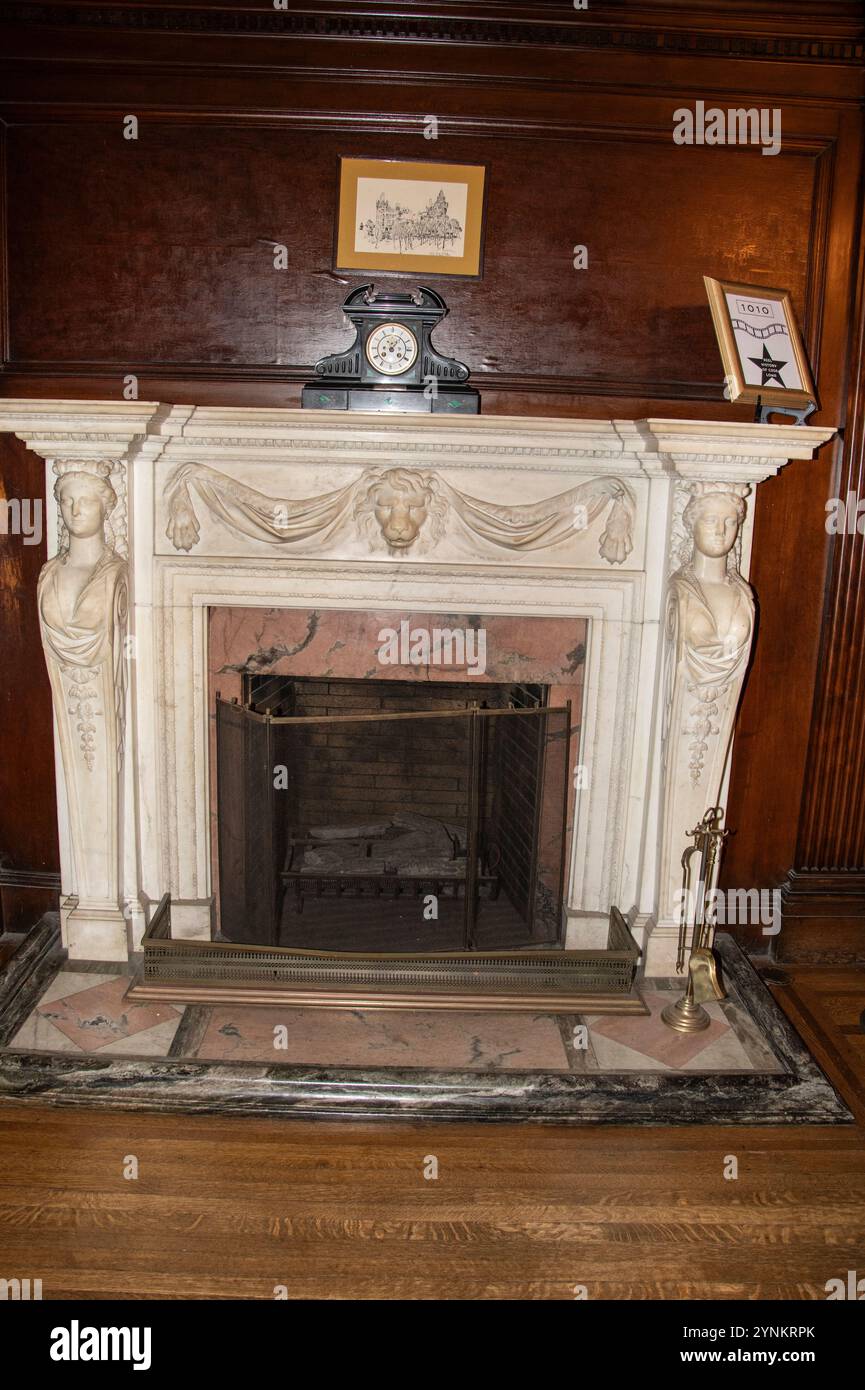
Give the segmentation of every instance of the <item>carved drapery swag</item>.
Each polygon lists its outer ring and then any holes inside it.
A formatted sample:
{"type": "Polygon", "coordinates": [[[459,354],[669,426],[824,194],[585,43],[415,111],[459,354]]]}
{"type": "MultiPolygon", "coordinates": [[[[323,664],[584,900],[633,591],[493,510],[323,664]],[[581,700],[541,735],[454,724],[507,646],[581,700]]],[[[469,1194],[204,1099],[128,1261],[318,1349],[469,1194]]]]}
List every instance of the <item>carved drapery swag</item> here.
{"type": "Polygon", "coordinates": [[[325,540],[349,522],[373,544],[383,542],[391,552],[406,549],[420,540],[432,545],[444,536],[450,518],[455,516],[472,535],[507,549],[530,550],[552,546],[586,529],[608,508],[605,528],[599,540],[599,553],[610,564],[622,564],[632,550],[636,506],[633,493],[622,480],[612,477],[593,478],[557,495],[537,502],[507,506],[469,496],[438,475],[402,467],[367,470],[345,487],[308,499],[273,498],[204,465],[185,462],[172,473],[165,488],[168,513],[167,537],[176,549],[190,551],[200,538],[200,528],[192,498],[193,491],[213,515],[235,532],[267,543],[289,544],[317,536],[325,540]]]}

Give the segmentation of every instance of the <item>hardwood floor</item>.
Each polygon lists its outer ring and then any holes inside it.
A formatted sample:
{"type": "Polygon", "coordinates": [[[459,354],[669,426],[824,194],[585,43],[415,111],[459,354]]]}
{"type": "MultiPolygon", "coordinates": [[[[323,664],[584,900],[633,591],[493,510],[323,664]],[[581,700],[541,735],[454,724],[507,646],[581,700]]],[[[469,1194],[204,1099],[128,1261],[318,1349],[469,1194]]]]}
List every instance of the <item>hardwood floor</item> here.
{"type": "Polygon", "coordinates": [[[865,1004],[865,971],[797,969],[777,994],[860,1116],[855,1127],[574,1129],[510,1126],[362,1125],[161,1116],[10,1106],[0,1111],[0,1275],[42,1277],[44,1298],[268,1298],[283,1284],[291,1298],[571,1299],[581,1283],[591,1299],[677,1298],[824,1299],[826,1281],[862,1266],[865,1241],[865,1036],[851,1030],[865,1004]],[[138,1180],[123,1178],[130,1154],[138,1159],[138,1180]],[[731,1154],[738,1160],[738,1179],[724,1179],[731,1154]],[[438,1179],[423,1177],[431,1155],[438,1160],[438,1179]]]}

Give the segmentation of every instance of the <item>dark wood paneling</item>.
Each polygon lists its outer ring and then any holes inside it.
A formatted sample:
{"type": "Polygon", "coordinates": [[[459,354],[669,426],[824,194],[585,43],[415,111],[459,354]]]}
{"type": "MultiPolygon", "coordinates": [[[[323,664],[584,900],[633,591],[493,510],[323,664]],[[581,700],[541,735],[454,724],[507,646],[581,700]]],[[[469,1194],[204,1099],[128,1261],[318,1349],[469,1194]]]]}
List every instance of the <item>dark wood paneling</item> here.
{"type": "MultiPolygon", "coordinates": [[[[778,941],[779,960],[865,961],[865,538],[856,532],[832,536],[824,622],[793,870],[784,883],[783,929],[778,941]]],[[[865,497],[865,256],[861,248],[855,291],[856,314],[851,355],[848,419],[845,447],[831,484],[834,497],[865,497]]]]}
{"type": "MultiPolygon", "coordinates": [[[[827,499],[837,493],[836,473],[845,444],[840,438],[821,451],[816,462],[792,463],[760,486],[755,515],[755,543],[751,579],[756,591],[759,613],[755,652],[738,718],[727,819],[736,832],[729,841],[722,881],[728,886],[780,887],[796,861],[796,847],[817,671],[829,540],[825,528],[827,499]]],[[[823,408],[817,420],[843,426],[847,418],[848,360],[855,294],[854,271],[859,256],[862,142],[859,118],[843,115],[832,178],[830,228],[825,244],[826,292],[823,298],[819,387],[823,408]]]]}
{"type": "MultiPolygon", "coordinates": [[[[861,156],[863,10],[852,0],[794,0],[771,9],[750,0],[677,0],[592,4],[590,17],[561,2],[449,4],[290,5],[287,14],[246,0],[236,5],[0,5],[0,115],[7,125],[11,302],[0,392],[9,395],[120,398],[123,375],[137,373],[140,396],[169,401],[293,405],[315,358],[349,339],[339,308],[351,280],[330,269],[338,153],[484,161],[490,166],[485,275],[479,282],[439,281],[453,311],[436,338],[441,349],[470,362],[487,413],[590,416],[750,418],[720,399],[721,370],[702,287],[703,274],[791,286],[818,370],[823,423],[844,423],[861,156]],[[672,112],[698,98],[724,105],[781,105],[785,152],[771,159],[754,150],[673,147],[672,112]],[[272,269],[272,240],[290,247],[289,270],[272,269]],[[432,111],[441,120],[438,142],[423,141],[423,118],[432,111]],[[139,141],[122,140],[121,117],[139,115],[139,141]],[[589,271],[571,267],[575,243],[589,246],[589,271]]],[[[823,504],[835,490],[840,448],[829,447],[817,462],[792,464],[760,488],[752,579],[761,609],[758,640],[740,717],[727,821],[735,828],[725,870],[730,886],[776,886],[794,865],[814,699],[828,551],[823,504]]],[[[855,668],[830,661],[838,701],[855,668]]],[[[38,772],[50,779],[47,734],[38,772]]],[[[819,727],[837,727],[837,708],[827,709],[819,727]]],[[[840,752],[825,739],[824,761],[840,752]]]]}
{"type": "MultiPolygon", "coordinates": [[[[23,544],[23,536],[0,531],[0,741],[0,848],[1,868],[45,874],[60,870],[56,825],[51,696],[41,649],[35,601],[36,580],[47,553],[43,534],[40,544],[23,544]]],[[[0,434],[0,497],[39,500],[44,496],[44,462],[12,437],[0,434]]],[[[0,922],[7,931],[19,931],[37,921],[43,912],[57,906],[56,892],[14,881],[14,874],[4,883],[0,872],[0,922]]]]}
{"type": "Polygon", "coordinates": [[[665,0],[592,0],[587,12],[575,12],[572,0],[533,0],[532,4],[515,5],[506,0],[476,0],[469,14],[459,0],[434,5],[425,0],[382,0],[370,7],[342,3],[338,0],[280,0],[280,10],[266,0],[238,0],[230,6],[190,0],[187,4],[161,3],[157,0],[124,0],[109,7],[87,0],[56,0],[52,5],[22,0],[0,5],[0,21],[13,26],[94,30],[181,35],[229,35],[243,42],[303,38],[510,45],[555,46],[713,56],[745,55],[773,59],[854,61],[862,55],[861,9],[857,0],[821,0],[817,14],[811,0],[785,0],[782,7],[753,0],[665,0]]]}
{"type": "MultiPolygon", "coordinates": [[[[865,542],[860,531],[832,536],[826,618],[795,866],[802,870],[865,871],[865,637],[865,542]]],[[[851,377],[846,447],[835,482],[837,498],[865,497],[865,256],[860,261],[857,291],[858,318],[851,377]]]]}
{"type": "MultiPolygon", "coordinates": [[[[9,253],[17,274],[10,312],[10,370],[48,372],[98,366],[115,370],[118,395],[125,372],[171,367],[237,370],[296,384],[308,378],[316,358],[350,343],[340,306],[346,288],[371,276],[337,277],[331,272],[337,157],[341,153],[413,159],[430,153],[417,135],[368,132],[363,136],[300,129],[287,117],[279,130],[146,123],[137,142],[123,140],[119,123],[13,126],[8,133],[9,253]],[[289,269],[274,270],[272,242],[287,245],[289,269]]],[[[539,125],[530,138],[504,126],[495,140],[481,142],[470,133],[447,137],[447,159],[488,162],[486,270],[482,281],[441,281],[452,315],[436,335],[439,349],[467,360],[482,392],[506,384],[581,393],[716,400],[720,393],[718,356],[705,299],[703,273],[745,281],[766,263],[803,308],[822,297],[822,267],[811,255],[812,223],[825,224],[824,143],[767,160],[754,150],[680,149],[661,136],[637,140],[628,126],[600,141],[589,132],[539,125]],[[719,244],[717,229],[732,208],[752,230],[748,241],[719,244]],[[589,246],[589,270],[573,269],[573,245],[589,246]]]]}

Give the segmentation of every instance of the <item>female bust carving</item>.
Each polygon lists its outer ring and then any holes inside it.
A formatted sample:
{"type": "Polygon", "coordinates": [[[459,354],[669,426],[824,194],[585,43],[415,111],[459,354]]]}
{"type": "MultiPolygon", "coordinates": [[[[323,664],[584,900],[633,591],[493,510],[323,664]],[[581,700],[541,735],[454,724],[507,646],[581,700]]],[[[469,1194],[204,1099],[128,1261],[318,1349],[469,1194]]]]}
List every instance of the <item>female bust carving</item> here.
{"type": "Polygon", "coordinates": [[[738,572],[733,551],[746,510],[741,486],[698,482],[688,485],[691,493],[682,518],[692,544],[690,557],[670,578],[666,608],[667,662],[664,731],[664,821],[659,919],[670,924],[679,920],[678,893],[681,887],[680,852],[708,808],[718,804],[723,786],[734,721],[751,646],[754,621],[754,602],[751,588],[738,572]]]}
{"type": "Polygon", "coordinates": [[[125,698],[125,668],[123,642],[127,612],[126,564],[105,540],[105,520],[117,504],[117,496],[108,479],[109,464],[73,462],[55,464],[55,471],[61,471],[53,489],[68,536],[68,546],[42,567],[38,587],[38,603],[43,644],[53,684],[61,676],[70,679],[64,698],[80,701],[76,709],[82,750],[88,768],[92,767],[96,746],[94,716],[101,713],[86,686],[98,680],[101,667],[111,690],[117,747],[122,745],[125,698]]]}
{"type": "Polygon", "coordinates": [[[682,734],[688,741],[688,777],[694,788],[704,779],[715,786],[706,805],[715,804],[721,783],[735,712],[749,655],[753,632],[754,606],[752,591],[732,562],[732,553],[745,512],[744,499],[731,488],[714,490],[710,484],[697,484],[683,512],[683,522],[693,541],[691,558],[671,576],[667,600],[666,626],[668,646],[664,735],[671,756],[671,740],[682,734]]]}
{"type": "Polygon", "coordinates": [[[73,907],[64,925],[64,942],[81,954],[110,948],[113,959],[124,957],[128,932],[120,905],[122,852],[122,762],[126,686],[125,631],[127,612],[127,565],[106,539],[106,521],[117,503],[107,461],[55,461],[56,480],[54,493],[69,542],[41,571],[38,587],[38,611],[62,757],[74,871],[71,880],[64,866],[63,890],[73,907]]]}
{"type": "Polygon", "coordinates": [[[79,464],[60,474],[53,490],[69,539],[68,547],[46,563],[40,575],[38,597],[44,647],[64,666],[94,666],[106,657],[114,639],[116,599],[120,599],[125,619],[126,564],[105,541],[105,520],[116,505],[118,499],[107,477],[108,465],[91,465],[87,470],[79,464]]]}
{"type": "Polygon", "coordinates": [[[717,491],[691,496],[683,515],[684,524],[693,537],[693,558],[671,577],[668,631],[677,635],[677,657],[685,661],[689,677],[705,697],[713,686],[723,687],[745,672],[752,634],[754,606],[750,587],[728,561],[745,514],[745,501],[734,493],[717,491]]]}

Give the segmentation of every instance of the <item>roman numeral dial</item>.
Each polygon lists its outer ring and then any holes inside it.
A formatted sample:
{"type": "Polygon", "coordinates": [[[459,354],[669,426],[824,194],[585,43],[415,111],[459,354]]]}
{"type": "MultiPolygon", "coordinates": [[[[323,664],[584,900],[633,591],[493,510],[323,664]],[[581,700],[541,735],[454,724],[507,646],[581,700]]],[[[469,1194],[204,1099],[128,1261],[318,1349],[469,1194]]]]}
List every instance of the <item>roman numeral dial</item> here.
{"type": "Polygon", "coordinates": [[[415,362],[418,352],[418,342],[414,334],[403,325],[396,323],[386,323],[375,329],[369,336],[366,343],[366,355],[370,364],[376,371],[389,376],[398,376],[409,370],[415,362]]]}

